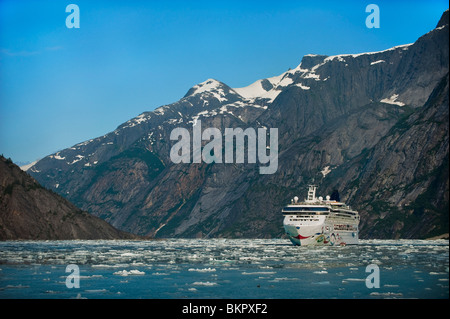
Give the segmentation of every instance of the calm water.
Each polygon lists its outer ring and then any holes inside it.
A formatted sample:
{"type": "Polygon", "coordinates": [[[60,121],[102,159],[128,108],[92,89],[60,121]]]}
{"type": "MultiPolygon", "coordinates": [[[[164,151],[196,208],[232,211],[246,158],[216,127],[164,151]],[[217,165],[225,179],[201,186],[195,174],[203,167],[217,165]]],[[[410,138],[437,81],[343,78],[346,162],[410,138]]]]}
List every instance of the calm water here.
{"type": "Polygon", "coordinates": [[[153,241],[13,241],[0,242],[0,298],[140,298],[165,299],[202,298],[233,299],[348,298],[366,299],[387,298],[449,298],[449,240],[428,241],[424,240],[362,240],[359,246],[333,247],[294,247],[286,239],[263,240],[257,239],[172,239],[153,241]],[[66,266],[71,264],[77,265],[79,269],[79,288],[67,288],[66,279],[76,273],[66,272],[66,266]],[[365,281],[369,275],[369,285],[379,282],[379,287],[368,288],[365,281]],[[366,269],[368,265],[378,266],[378,277],[376,270],[366,269]]]}

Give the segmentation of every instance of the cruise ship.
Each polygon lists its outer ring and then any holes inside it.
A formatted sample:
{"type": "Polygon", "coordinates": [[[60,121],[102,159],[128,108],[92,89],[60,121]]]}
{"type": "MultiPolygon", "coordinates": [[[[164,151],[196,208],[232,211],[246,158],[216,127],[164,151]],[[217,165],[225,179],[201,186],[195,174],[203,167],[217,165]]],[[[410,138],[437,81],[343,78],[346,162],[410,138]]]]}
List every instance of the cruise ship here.
{"type": "Polygon", "coordinates": [[[282,211],[284,218],[283,224],[286,233],[293,244],[301,246],[320,245],[345,245],[358,244],[358,237],[359,213],[353,210],[344,203],[340,202],[339,195],[336,191],[330,196],[326,196],[326,198],[316,197],[316,185],[310,185],[308,191],[308,196],[303,202],[299,202],[298,197],[294,197],[290,204],[284,207],[282,211]]]}

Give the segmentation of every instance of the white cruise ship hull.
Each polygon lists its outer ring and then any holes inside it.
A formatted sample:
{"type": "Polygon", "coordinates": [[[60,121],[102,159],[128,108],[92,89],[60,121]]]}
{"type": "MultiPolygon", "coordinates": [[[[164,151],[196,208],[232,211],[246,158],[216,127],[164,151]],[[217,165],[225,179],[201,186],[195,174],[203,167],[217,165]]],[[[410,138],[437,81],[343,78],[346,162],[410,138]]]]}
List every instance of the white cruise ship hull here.
{"type": "Polygon", "coordinates": [[[336,245],[354,245],[359,243],[358,233],[357,229],[347,230],[335,230],[333,226],[314,225],[300,226],[285,224],[284,227],[286,233],[289,237],[290,241],[295,245],[301,246],[336,245]]]}

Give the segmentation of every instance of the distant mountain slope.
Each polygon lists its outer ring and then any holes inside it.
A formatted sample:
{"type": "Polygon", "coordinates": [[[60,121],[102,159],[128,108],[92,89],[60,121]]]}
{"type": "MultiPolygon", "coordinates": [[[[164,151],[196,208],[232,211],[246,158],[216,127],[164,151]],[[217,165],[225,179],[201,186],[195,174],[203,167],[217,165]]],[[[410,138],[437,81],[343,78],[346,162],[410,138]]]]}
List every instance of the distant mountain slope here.
{"type": "Polygon", "coordinates": [[[114,228],[106,222],[79,209],[62,197],[42,187],[31,177],[10,161],[1,156],[0,161],[0,240],[31,239],[114,239],[137,238],[133,235],[125,233],[114,228]]]}
{"type": "Polygon", "coordinates": [[[314,181],[320,194],[325,195],[338,188],[341,198],[361,212],[361,236],[383,238],[420,238],[448,233],[448,89],[449,30],[447,9],[436,28],[419,38],[415,43],[397,46],[383,51],[329,56],[311,54],[305,56],[297,67],[277,76],[256,81],[247,87],[234,89],[219,81],[210,79],[193,87],[179,101],[142,114],[128,121],[109,134],[81,143],[40,160],[27,171],[43,184],[66,197],[79,206],[106,220],[116,227],[130,232],[160,237],[278,237],[283,235],[281,208],[295,196],[304,197],[307,185],[314,181]],[[170,133],[174,128],[182,127],[192,131],[192,125],[200,119],[203,128],[216,127],[222,132],[227,128],[279,128],[279,146],[278,171],[271,175],[259,175],[258,164],[173,164],[170,159],[170,133]]]}

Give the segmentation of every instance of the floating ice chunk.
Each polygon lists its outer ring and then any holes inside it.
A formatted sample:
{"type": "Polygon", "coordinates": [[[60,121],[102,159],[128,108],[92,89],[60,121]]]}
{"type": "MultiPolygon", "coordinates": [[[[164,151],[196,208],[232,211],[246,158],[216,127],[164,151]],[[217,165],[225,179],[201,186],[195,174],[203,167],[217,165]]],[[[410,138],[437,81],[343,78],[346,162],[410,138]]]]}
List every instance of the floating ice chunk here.
{"type": "Polygon", "coordinates": [[[429,272],[429,275],[440,275],[445,274],[447,273],[439,272],[429,272]]]}
{"type": "Polygon", "coordinates": [[[197,269],[199,268],[195,269],[191,268],[189,269],[188,270],[188,271],[203,272],[214,272],[217,270],[214,268],[209,268],[197,269]]]}
{"type": "Polygon", "coordinates": [[[124,257],[137,257],[141,256],[141,254],[137,254],[128,252],[124,253],[123,253],[119,256],[124,257]]]}
{"type": "Polygon", "coordinates": [[[269,282],[273,282],[286,281],[294,281],[299,280],[299,278],[295,278],[281,277],[277,277],[272,280],[269,280],[269,282]]]}
{"type": "Polygon", "coordinates": [[[259,272],[242,272],[242,275],[263,275],[274,274],[277,272],[267,271],[261,271],[259,272]]]}
{"type": "Polygon", "coordinates": [[[208,281],[206,282],[194,282],[193,285],[204,286],[214,286],[218,284],[214,282],[210,282],[208,281]]]}
{"type": "Polygon", "coordinates": [[[144,272],[137,270],[131,270],[129,271],[125,270],[121,270],[123,271],[119,271],[112,273],[115,275],[125,276],[134,275],[145,275],[145,272],[144,272]]]}
{"type": "Polygon", "coordinates": [[[30,288],[30,286],[26,285],[19,284],[17,285],[8,285],[4,288],[11,289],[19,289],[30,288]]]}
{"type": "Polygon", "coordinates": [[[85,290],[84,292],[89,293],[99,293],[106,292],[109,290],[103,289],[93,289],[89,290],[85,290]]]}
{"type": "Polygon", "coordinates": [[[373,292],[369,294],[372,296],[379,296],[384,298],[389,297],[401,297],[404,295],[401,293],[388,292],[384,293],[377,292],[373,292]]]}
{"type": "Polygon", "coordinates": [[[320,282],[314,282],[311,284],[320,285],[329,285],[330,283],[330,281],[322,281],[320,282]]]}
{"type": "Polygon", "coordinates": [[[78,277],[81,279],[85,279],[96,278],[100,278],[104,276],[102,275],[92,275],[82,276],[82,275],[78,277]]]}

